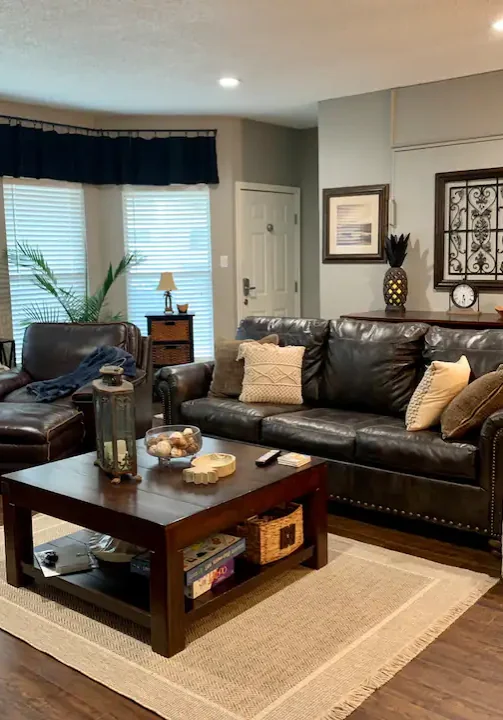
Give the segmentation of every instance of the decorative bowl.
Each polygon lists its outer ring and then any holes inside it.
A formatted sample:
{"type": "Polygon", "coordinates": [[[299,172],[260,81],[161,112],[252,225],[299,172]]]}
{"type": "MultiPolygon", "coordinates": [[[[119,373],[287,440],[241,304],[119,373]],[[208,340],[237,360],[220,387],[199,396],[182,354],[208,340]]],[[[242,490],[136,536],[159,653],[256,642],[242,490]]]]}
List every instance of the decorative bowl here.
{"type": "Polygon", "coordinates": [[[158,458],[161,464],[167,463],[173,460],[183,458],[191,458],[200,451],[202,444],[202,438],[200,429],[194,426],[186,425],[167,425],[153,428],[146,432],[145,443],[147,453],[154,457],[158,458]]]}

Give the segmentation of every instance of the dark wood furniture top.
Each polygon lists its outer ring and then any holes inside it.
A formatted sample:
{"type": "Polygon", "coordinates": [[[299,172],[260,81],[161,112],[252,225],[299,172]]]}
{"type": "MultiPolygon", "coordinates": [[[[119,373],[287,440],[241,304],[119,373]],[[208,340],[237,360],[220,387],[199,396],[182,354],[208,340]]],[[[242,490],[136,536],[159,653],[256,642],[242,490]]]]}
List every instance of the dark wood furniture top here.
{"type": "Polygon", "coordinates": [[[152,340],[152,360],[154,369],[166,366],[194,362],[194,352],[193,313],[159,313],[146,315],[148,326],[148,333],[152,340]]]}
{"type": "Polygon", "coordinates": [[[3,508],[6,542],[7,582],[18,587],[35,581],[50,584],[151,629],[152,646],[155,651],[170,657],[185,648],[185,625],[217,608],[275,575],[301,563],[317,569],[327,563],[327,508],[326,465],[316,458],[307,466],[297,469],[274,464],[266,468],[256,468],[255,461],[267,448],[204,437],[204,452],[230,452],[237,457],[237,472],[214,485],[198,486],[187,484],[182,480],[182,469],[187,463],[165,468],[146,452],[142,441],[138,441],[138,467],[143,482],[124,481],[118,487],[94,464],[95,452],[9,474],[2,478],[3,508]],[[236,564],[236,574],[217,588],[192,601],[184,599],[183,548],[216,532],[223,531],[253,515],[294,499],[304,504],[304,545],[293,554],[271,565],[260,567],[242,560],[236,564]],[[143,578],[113,567],[59,577],[45,578],[34,562],[31,518],[33,510],[137,544],[152,551],[150,583],[143,578]]]}
{"type": "Polygon", "coordinates": [[[496,312],[492,313],[471,314],[428,311],[415,311],[411,310],[399,311],[392,311],[379,310],[357,313],[351,313],[342,315],[341,317],[350,319],[376,321],[391,322],[417,322],[444,327],[455,327],[471,329],[477,329],[496,328],[503,329],[503,320],[501,320],[496,312]]]}

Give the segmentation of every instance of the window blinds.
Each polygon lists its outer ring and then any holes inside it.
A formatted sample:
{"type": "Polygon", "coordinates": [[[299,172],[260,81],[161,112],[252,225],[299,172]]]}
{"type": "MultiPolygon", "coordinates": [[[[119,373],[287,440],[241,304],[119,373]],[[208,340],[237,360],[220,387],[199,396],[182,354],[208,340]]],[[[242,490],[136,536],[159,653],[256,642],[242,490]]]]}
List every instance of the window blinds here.
{"type": "Polygon", "coordinates": [[[83,294],[87,283],[86,260],[86,237],[83,186],[36,181],[4,180],[3,186],[7,247],[9,254],[9,275],[13,332],[17,350],[17,358],[20,363],[22,343],[25,328],[23,322],[26,307],[44,303],[51,309],[48,318],[53,321],[66,321],[67,317],[53,297],[36,286],[32,280],[32,272],[27,268],[20,267],[16,259],[16,243],[26,244],[39,249],[62,287],[72,289],[83,294]]]}
{"type": "Polygon", "coordinates": [[[194,349],[196,358],[213,357],[213,312],[210,211],[209,191],[207,187],[194,189],[158,189],[154,190],[131,188],[123,190],[124,228],[126,251],[138,253],[145,260],[131,269],[128,275],[128,319],[147,333],[146,314],[162,313],[164,308],[163,292],[155,292],[162,271],[172,271],[177,288],[173,293],[173,307],[176,312],[176,303],[190,303],[189,312],[195,313],[194,324],[194,349]]]}

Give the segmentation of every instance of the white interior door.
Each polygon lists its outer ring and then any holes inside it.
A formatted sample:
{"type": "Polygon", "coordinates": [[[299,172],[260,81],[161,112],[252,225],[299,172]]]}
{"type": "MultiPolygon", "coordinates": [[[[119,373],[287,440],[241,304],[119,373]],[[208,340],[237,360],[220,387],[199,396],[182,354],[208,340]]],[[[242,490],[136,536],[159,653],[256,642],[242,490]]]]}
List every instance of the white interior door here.
{"type": "Polygon", "coordinates": [[[238,311],[239,319],[248,315],[295,316],[300,313],[298,298],[299,288],[299,263],[298,259],[299,249],[296,223],[298,219],[297,211],[298,195],[294,189],[283,192],[263,190],[251,190],[242,188],[238,190],[240,211],[238,215],[238,311]]]}

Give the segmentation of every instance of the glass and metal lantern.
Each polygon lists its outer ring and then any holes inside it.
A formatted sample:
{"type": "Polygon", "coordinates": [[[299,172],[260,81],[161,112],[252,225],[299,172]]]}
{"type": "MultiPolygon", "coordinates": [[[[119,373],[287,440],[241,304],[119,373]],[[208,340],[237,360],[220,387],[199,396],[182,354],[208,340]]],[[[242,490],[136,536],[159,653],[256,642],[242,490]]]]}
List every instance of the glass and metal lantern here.
{"type": "Polygon", "coordinates": [[[100,379],[93,381],[93,397],[95,416],[97,457],[96,464],[112,477],[112,482],[116,484],[120,482],[122,476],[131,476],[138,481],[142,479],[137,473],[136,432],[135,421],[134,388],[131,383],[123,379],[124,369],[119,366],[104,365],[100,370],[101,375],[100,379]]]}

